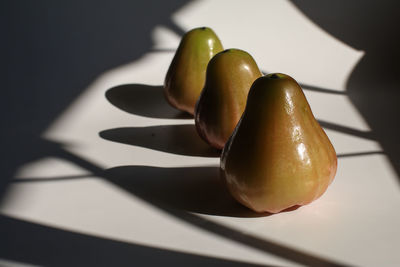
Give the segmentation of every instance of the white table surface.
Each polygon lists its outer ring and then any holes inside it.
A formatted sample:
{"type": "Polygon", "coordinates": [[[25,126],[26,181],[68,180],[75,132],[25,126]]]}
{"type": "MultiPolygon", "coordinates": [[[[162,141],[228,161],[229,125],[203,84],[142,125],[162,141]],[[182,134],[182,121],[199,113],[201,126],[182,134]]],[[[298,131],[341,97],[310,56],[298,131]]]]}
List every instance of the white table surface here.
{"type": "MultiPolygon", "coordinates": [[[[236,204],[217,183],[219,158],[196,134],[193,119],[182,116],[164,101],[161,85],[180,38],[167,28],[160,26],[153,29],[153,52],[146,53],[138,60],[100,74],[47,130],[43,138],[63,144],[61,156],[47,157],[21,166],[0,208],[1,214],[29,222],[92,236],[154,248],[246,263],[286,266],[336,264],[364,266],[400,266],[400,195],[398,177],[378,142],[331,129],[325,129],[338,154],[338,170],[335,180],[321,198],[310,204],[293,211],[268,216],[255,214],[236,204]],[[133,107],[122,106],[132,100],[133,107]]],[[[225,48],[234,47],[249,51],[264,72],[281,72],[289,74],[302,84],[308,100],[317,119],[361,131],[369,131],[370,127],[346,95],[346,81],[364,54],[329,35],[301,13],[292,3],[285,1],[208,1],[194,1],[175,13],[171,19],[185,30],[204,25],[214,28],[225,48]],[[339,92],[331,93],[308,90],[307,85],[339,92]],[[224,9],[229,4],[229,12],[216,12],[224,9]]]]}

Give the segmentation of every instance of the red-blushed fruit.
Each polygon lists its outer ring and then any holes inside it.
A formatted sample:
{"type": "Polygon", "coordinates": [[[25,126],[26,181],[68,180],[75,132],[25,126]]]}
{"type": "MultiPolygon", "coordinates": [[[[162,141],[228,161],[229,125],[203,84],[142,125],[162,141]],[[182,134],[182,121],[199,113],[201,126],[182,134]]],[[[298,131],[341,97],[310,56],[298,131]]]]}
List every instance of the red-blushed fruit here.
{"type": "Polygon", "coordinates": [[[193,115],[196,102],[204,85],[206,68],[209,61],[214,55],[223,50],[222,44],[217,36],[212,29],[205,27],[193,29],[185,34],[182,39],[169,68],[164,83],[164,94],[168,102],[174,107],[178,109],[189,113],[193,115]]]}
{"type": "Polygon", "coordinates": [[[219,53],[212,58],[207,66],[206,77],[204,88],[198,100],[195,111],[195,120],[196,128],[200,136],[208,143],[212,146],[221,150],[232,133],[244,110],[246,103],[248,92],[253,82],[262,75],[256,63],[250,54],[242,50],[236,49],[228,49],[219,53]]]}
{"type": "Polygon", "coordinates": [[[307,204],[318,198],[324,193],[336,174],[337,164],[336,152],[327,136],[314,117],[302,90],[296,81],[288,75],[276,73],[264,76],[256,80],[250,89],[245,110],[231,137],[225,146],[221,156],[220,173],[232,195],[242,204],[258,212],[265,212],[276,213],[294,206],[307,204]]]}

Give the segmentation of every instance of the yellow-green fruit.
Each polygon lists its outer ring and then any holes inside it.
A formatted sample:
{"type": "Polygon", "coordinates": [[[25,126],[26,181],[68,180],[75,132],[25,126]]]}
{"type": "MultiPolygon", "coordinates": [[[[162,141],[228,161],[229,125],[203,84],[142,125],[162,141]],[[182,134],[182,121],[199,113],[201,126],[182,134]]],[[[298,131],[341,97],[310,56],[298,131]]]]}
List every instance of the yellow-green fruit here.
{"type": "Polygon", "coordinates": [[[250,89],[245,110],[241,119],[223,150],[221,157],[221,176],[225,181],[232,195],[241,203],[257,212],[266,212],[275,213],[294,206],[308,204],[322,195],[335,177],[337,166],[337,160],[336,153],[329,139],[314,117],[302,90],[296,81],[288,75],[280,74],[271,74],[258,78],[250,89]]]}
{"type": "Polygon", "coordinates": [[[185,111],[193,115],[196,102],[204,85],[206,68],[209,61],[214,55],[223,50],[222,44],[217,36],[212,29],[205,27],[193,29],[185,34],[182,39],[166,75],[164,86],[164,91],[167,101],[174,107],[180,110],[185,111]]]}
{"type": "Polygon", "coordinates": [[[200,136],[214,148],[222,149],[236,126],[245,108],[248,92],[253,82],[262,75],[256,63],[250,54],[242,50],[236,49],[229,49],[215,55],[210,61],[207,68],[205,86],[198,100],[195,111],[195,120],[196,128],[200,136]]]}

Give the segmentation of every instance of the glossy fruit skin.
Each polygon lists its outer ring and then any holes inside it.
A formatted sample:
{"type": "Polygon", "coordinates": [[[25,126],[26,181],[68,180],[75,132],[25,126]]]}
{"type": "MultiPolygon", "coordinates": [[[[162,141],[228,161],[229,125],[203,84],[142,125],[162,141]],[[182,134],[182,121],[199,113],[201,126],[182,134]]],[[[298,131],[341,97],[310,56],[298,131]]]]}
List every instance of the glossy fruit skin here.
{"type": "Polygon", "coordinates": [[[189,113],[193,115],[197,99],[199,97],[204,85],[206,69],[208,62],[214,55],[223,50],[222,44],[213,30],[207,27],[202,27],[193,29],[185,34],[182,39],[169,68],[164,83],[164,93],[167,100],[172,106],[178,109],[189,113]]]}
{"type": "Polygon", "coordinates": [[[295,80],[286,74],[270,74],[257,79],[250,89],[246,107],[242,117],[229,140],[225,146],[221,156],[220,173],[230,192],[239,202],[257,212],[265,212],[276,213],[294,206],[308,204],[322,195],[333,180],[337,170],[337,159],[335,150],[327,136],[314,117],[302,90],[295,80]]]}
{"type": "Polygon", "coordinates": [[[196,128],[200,136],[208,143],[212,146],[218,149],[222,149],[232,133],[240,118],[245,108],[248,92],[253,82],[262,75],[256,63],[250,54],[242,50],[236,49],[228,49],[219,53],[212,58],[207,66],[206,79],[205,85],[196,105],[195,114],[195,122],[196,128]]]}

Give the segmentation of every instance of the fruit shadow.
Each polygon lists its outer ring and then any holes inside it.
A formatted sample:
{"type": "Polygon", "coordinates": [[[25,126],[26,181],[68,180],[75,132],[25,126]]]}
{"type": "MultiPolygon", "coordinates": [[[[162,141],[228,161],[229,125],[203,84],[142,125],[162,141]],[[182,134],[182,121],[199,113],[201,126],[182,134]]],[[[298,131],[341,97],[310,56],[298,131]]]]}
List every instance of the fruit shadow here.
{"type": "Polygon", "coordinates": [[[109,182],[154,205],[165,210],[171,209],[210,215],[226,216],[233,217],[260,217],[272,215],[269,213],[257,213],[245,207],[237,202],[230,194],[227,189],[219,178],[219,167],[190,167],[168,168],[144,166],[121,166],[105,170],[104,176],[109,182]]]}
{"type": "Polygon", "coordinates": [[[165,125],[142,127],[127,127],[110,129],[102,131],[99,134],[101,138],[111,141],[121,143],[148,148],[169,153],[191,156],[208,157],[220,157],[220,151],[210,146],[202,140],[197,133],[194,124],[184,124],[182,125],[165,125]]]}
{"type": "Polygon", "coordinates": [[[109,102],[118,108],[129,113],[146,117],[170,119],[190,119],[194,117],[187,113],[178,110],[170,106],[164,96],[162,86],[154,86],[142,84],[126,84],[111,88],[104,94],[109,102]]]}

